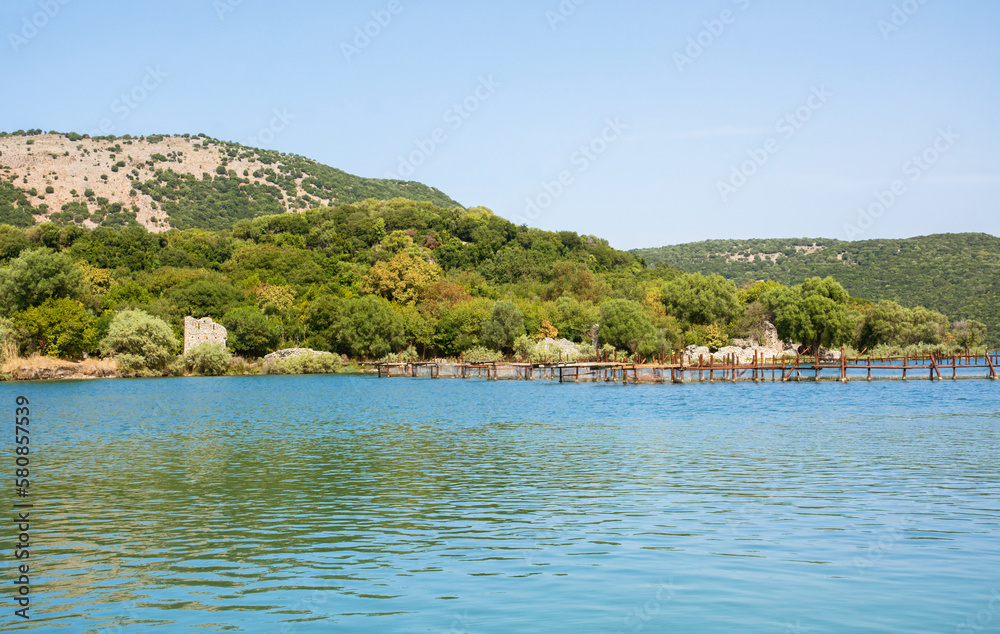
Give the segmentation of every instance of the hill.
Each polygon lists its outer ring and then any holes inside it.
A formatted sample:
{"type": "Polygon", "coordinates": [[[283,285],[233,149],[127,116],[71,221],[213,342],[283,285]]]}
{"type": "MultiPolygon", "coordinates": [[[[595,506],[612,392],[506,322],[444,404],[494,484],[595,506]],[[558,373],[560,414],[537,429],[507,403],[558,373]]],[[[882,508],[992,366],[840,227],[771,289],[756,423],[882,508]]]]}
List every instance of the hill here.
{"type": "Polygon", "coordinates": [[[239,220],[327,205],[349,204],[367,199],[386,200],[397,198],[426,201],[441,207],[461,207],[441,191],[416,182],[361,178],[297,155],[253,148],[200,135],[92,138],[75,134],[43,133],[39,130],[0,133],[0,223],[24,227],[43,221],[87,227],[121,227],[137,223],[156,233],[172,228],[221,230],[230,228],[239,220]]]}
{"type": "Polygon", "coordinates": [[[788,285],[813,276],[833,276],[854,297],[873,301],[891,300],[907,306],[921,306],[947,314],[953,319],[976,319],[988,325],[990,345],[1000,345],[1000,307],[996,304],[1000,293],[1000,237],[977,234],[942,234],[895,240],[874,240],[847,242],[829,239],[780,239],[716,240],[632,251],[650,263],[671,265],[690,273],[719,274],[740,284],[757,280],[772,280],[788,285]]]}

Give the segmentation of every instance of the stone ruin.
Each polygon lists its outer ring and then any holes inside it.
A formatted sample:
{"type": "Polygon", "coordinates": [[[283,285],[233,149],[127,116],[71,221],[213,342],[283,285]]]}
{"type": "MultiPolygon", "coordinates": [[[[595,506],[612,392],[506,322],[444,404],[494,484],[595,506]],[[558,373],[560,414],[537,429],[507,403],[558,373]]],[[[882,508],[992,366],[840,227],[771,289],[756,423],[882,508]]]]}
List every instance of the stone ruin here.
{"type": "Polygon", "coordinates": [[[186,354],[191,349],[202,343],[208,342],[215,343],[225,346],[227,338],[227,329],[221,325],[214,322],[211,318],[207,317],[200,319],[195,319],[190,316],[186,316],[184,322],[184,352],[186,354]]]}

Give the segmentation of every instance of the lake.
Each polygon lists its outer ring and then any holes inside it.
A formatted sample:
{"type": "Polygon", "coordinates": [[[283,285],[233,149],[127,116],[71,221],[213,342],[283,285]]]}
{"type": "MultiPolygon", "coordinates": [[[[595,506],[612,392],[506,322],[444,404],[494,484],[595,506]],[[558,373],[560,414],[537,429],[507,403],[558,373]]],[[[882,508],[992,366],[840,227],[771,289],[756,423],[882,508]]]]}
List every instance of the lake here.
{"type": "MultiPolygon", "coordinates": [[[[8,597],[1,626],[60,632],[213,631],[256,632],[947,632],[1000,631],[1000,384],[991,381],[787,384],[639,385],[396,379],[349,376],[277,376],[0,384],[0,398],[12,417],[17,394],[31,399],[32,619],[16,619],[8,597]]],[[[4,468],[14,475],[13,429],[8,428],[4,468]]],[[[13,552],[7,547],[2,578],[15,578],[13,552]]],[[[10,544],[17,536],[9,519],[3,533],[10,544]]]]}

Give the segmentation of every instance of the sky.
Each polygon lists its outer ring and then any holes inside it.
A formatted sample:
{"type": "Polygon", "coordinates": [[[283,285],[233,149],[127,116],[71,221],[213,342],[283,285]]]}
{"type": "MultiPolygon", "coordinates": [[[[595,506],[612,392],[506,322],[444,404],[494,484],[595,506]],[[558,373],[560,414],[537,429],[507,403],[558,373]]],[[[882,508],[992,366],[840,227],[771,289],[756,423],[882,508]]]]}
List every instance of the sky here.
{"type": "Polygon", "coordinates": [[[599,236],[622,250],[710,239],[785,237],[868,239],[973,231],[1000,235],[1000,5],[993,0],[847,0],[831,3],[772,0],[650,1],[554,0],[524,1],[380,0],[348,2],[237,0],[5,0],[0,6],[0,76],[6,89],[0,108],[0,128],[124,135],[203,133],[216,138],[305,156],[360,176],[416,180],[438,188],[466,207],[483,206],[518,224],[599,236]]]}

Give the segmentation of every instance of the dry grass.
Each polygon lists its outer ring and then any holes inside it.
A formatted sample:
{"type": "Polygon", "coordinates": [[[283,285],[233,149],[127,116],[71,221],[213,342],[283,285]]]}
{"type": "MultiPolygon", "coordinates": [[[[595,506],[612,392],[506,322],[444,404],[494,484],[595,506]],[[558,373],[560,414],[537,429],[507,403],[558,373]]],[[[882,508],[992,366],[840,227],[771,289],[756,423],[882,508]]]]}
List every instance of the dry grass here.
{"type": "Polygon", "coordinates": [[[79,362],[69,361],[35,354],[29,357],[14,356],[5,360],[0,368],[4,374],[9,375],[18,380],[33,380],[79,378],[98,378],[118,375],[117,363],[112,360],[94,360],[90,359],[79,362]]]}
{"type": "Polygon", "coordinates": [[[2,345],[0,343],[0,362],[4,362],[8,360],[12,360],[18,358],[19,354],[19,350],[18,347],[14,341],[7,337],[3,337],[2,345]]]}

